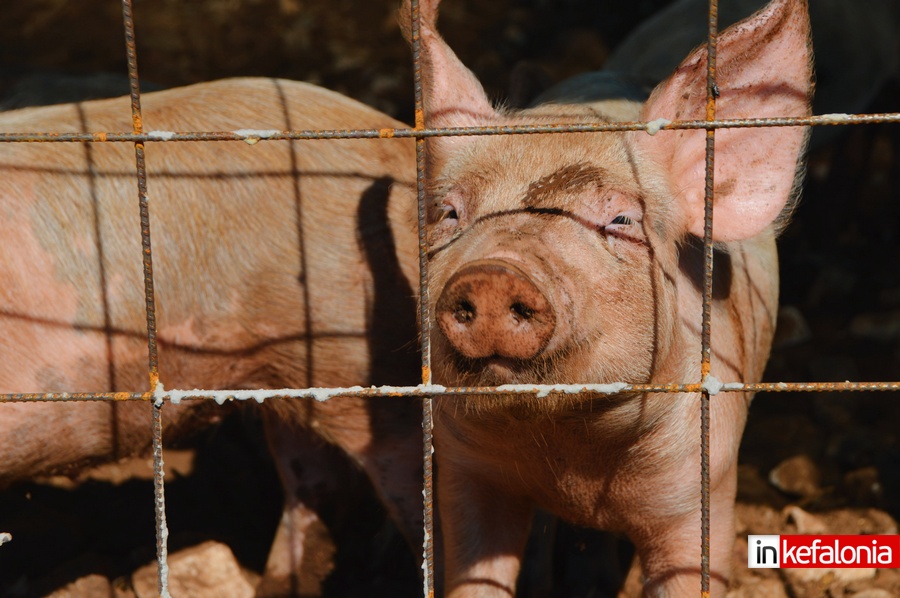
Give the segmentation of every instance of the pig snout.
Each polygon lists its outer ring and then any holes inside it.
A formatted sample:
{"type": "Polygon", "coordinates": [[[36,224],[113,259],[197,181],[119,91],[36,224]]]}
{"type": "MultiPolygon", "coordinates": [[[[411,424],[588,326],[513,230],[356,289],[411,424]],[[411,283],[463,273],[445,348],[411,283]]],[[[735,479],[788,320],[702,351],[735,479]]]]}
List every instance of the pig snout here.
{"type": "Polygon", "coordinates": [[[445,285],[436,305],[436,319],[443,334],[457,352],[468,358],[499,357],[524,360],[534,358],[542,352],[552,337],[556,328],[556,314],[550,302],[528,275],[511,263],[498,260],[484,260],[467,265],[454,274],[445,285]]]}

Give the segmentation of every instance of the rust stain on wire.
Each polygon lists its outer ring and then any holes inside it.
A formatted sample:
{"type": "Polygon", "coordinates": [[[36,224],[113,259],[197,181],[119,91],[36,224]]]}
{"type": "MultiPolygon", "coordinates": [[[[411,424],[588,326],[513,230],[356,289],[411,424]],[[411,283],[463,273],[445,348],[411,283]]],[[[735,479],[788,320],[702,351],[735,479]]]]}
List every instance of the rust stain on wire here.
{"type": "MultiPolygon", "coordinates": [[[[429,292],[427,283],[428,265],[428,252],[427,235],[425,230],[427,209],[425,169],[426,162],[425,137],[416,135],[416,166],[419,279],[419,309],[420,339],[422,382],[423,386],[430,386],[432,381],[430,336],[429,292]]],[[[423,592],[425,598],[434,598],[434,526],[433,507],[434,501],[433,450],[433,398],[425,395],[422,402],[423,454],[423,542],[422,550],[423,592]]],[[[416,133],[421,133],[425,128],[424,121],[419,0],[412,0],[410,4],[410,19],[414,82],[415,117],[416,133]]],[[[392,131],[391,137],[398,137],[401,129],[392,131]]]]}
{"type": "MultiPolygon", "coordinates": [[[[129,143],[207,141],[254,141],[342,139],[416,138],[455,136],[580,133],[638,131],[657,128],[642,120],[613,123],[592,123],[458,127],[432,128],[409,128],[304,130],[268,132],[263,136],[230,131],[166,132],[154,131],[143,133],[131,132],[34,132],[0,133],[0,142],[125,142],[129,143]]],[[[698,130],[798,126],[829,126],[900,123],[900,112],[890,113],[769,118],[674,121],[658,126],[658,130],[698,130]]],[[[424,117],[417,112],[416,120],[424,123],[424,117]]]]}

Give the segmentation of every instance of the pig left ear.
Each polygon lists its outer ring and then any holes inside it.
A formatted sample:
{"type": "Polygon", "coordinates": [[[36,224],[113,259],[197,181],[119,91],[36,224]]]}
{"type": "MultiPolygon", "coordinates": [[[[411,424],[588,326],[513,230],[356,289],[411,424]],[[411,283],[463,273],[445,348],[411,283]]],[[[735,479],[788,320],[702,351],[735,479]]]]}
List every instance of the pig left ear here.
{"type": "MultiPolygon", "coordinates": [[[[420,44],[421,76],[424,114],[416,114],[417,126],[420,120],[427,128],[454,127],[469,127],[496,124],[497,115],[477,78],[458,58],[437,32],[436,25],[440,0],[419,0],[420,17],[418,31],[420,44]]],[[[426,142],[427,151],[426,164],[429,179],[433,179],[443,168],[450,156],[475,142],[476,138],[464,136],[429,137],[426,142]]],[[[405,38],[412,45],[413,40],[412,21],[410,0],[403,0],[400,12],[400,24],[405,38]]]]}
{"type": "MultiPolygon", "coordinates": [[[[773,0],[765,9],[726,30],[717,40],[716,80],[719,94],[716,103],[716,119],[800,117],[809,115],[812,90],[812,73],[807,0],[773,0]]],[[[758,234],[777,218],[790,198],[807,135],[806,127],[760,127],[717,130],[715,136],[714,207],[713,238],[718,241],[746,239],[758,234]]],[[[704,223],[705,157],[705,132],[693,130],[661,131],[652,137],[642,132],[635,133],[639,150],[662,167],[674,192],[686,211],[689,232],[702,238],[704,223]]],[[[696,50],[682,63],[671,77],[656,88],[641,112],[641,120],[706,120],[707,50],[706,45],[696,50]]]]}
{"type": "MultiPolygon", "coordinates": [[[[478,126],[492,123],[496,114],[481,84],[472,72],[467,69],[438,33],[436,25],[440,0],[420,0],[419,5],[420,20],[419,33],[422,64],[422,80],[425,124],[429,127],[455,127],[478,126]]],[[[404,0],[400,12],[400,24],[405,38],[411,45],[413,40],[411,8],[409,0],[404,0]]],[[[462,138],[448,138],[451,143],[462,138]]]]}

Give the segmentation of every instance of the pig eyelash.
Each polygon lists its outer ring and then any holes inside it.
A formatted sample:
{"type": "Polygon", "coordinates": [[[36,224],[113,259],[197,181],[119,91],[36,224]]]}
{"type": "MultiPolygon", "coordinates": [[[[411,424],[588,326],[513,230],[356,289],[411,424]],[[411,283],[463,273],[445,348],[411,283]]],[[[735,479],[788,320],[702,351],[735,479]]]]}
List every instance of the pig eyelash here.
{"type": "Polygon", "coordinates": [[[602,227],[602,233],[610,237],[634,243],[645,244],[640,233],[636,228],[640,223],[640,219],[624,214],[619,214],[614,218],[604,227],[602,227]]]}
{"type": "Polygon", "coordinates": [[[625,214],[618,214],[607,224],[602,227],[603,232],[626,238],[630,237],[627,231],[635,229],[633,228],[640,224],[640,219],[637,217],[625,214]]]}

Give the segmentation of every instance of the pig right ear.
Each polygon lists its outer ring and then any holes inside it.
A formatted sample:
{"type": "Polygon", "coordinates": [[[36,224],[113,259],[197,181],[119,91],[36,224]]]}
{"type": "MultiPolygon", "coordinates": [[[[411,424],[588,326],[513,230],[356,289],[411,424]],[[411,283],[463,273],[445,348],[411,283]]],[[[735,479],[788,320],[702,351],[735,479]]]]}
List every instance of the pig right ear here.
{"type": "MultiPolygon", "coordinates": [[[[810,114],[812,79],[807,0],[772,0],[766,8],[726,30],[717,40],[717,84],[716,119],[727,119],[806,116],[810,114]]],[[[805,126],[718,129],[715,136],[714,209],[713,238],[719,242],[750,238],[765,229],[781,214],[793,191],[799,160],[804,149],[807,132],[805,126]]],[[[679,130],[662,132],[652,137],[642,132],[636,132],[636,142],[642,153],[661,167],[687,218],[689,232],[703,237],[705,174],[705,131],[679,130]]],[[[704,45],[690,54],[670,78],[656,88],[642,110],[641,120],[706,120],[707,50],[704,45]]]]}
{"type": "MultiPolygon", "coordinates": [[[[436,27],[439,0],[419,0],[420,23],[419,27],[424,111],[424,124],[428,127],[465,127],[495,124],[497,115],[486,95],[482,86],[473,73],[466,68],[437,32],[436,27]]],[[[470,141],[472,137],[430,137],[430,147],[440,153],[451,150],[470,141]]],[[[404,0],[400,12],[400,23],[405,38],[411,45],[413,40],[410,0],[404,0]]]]}

